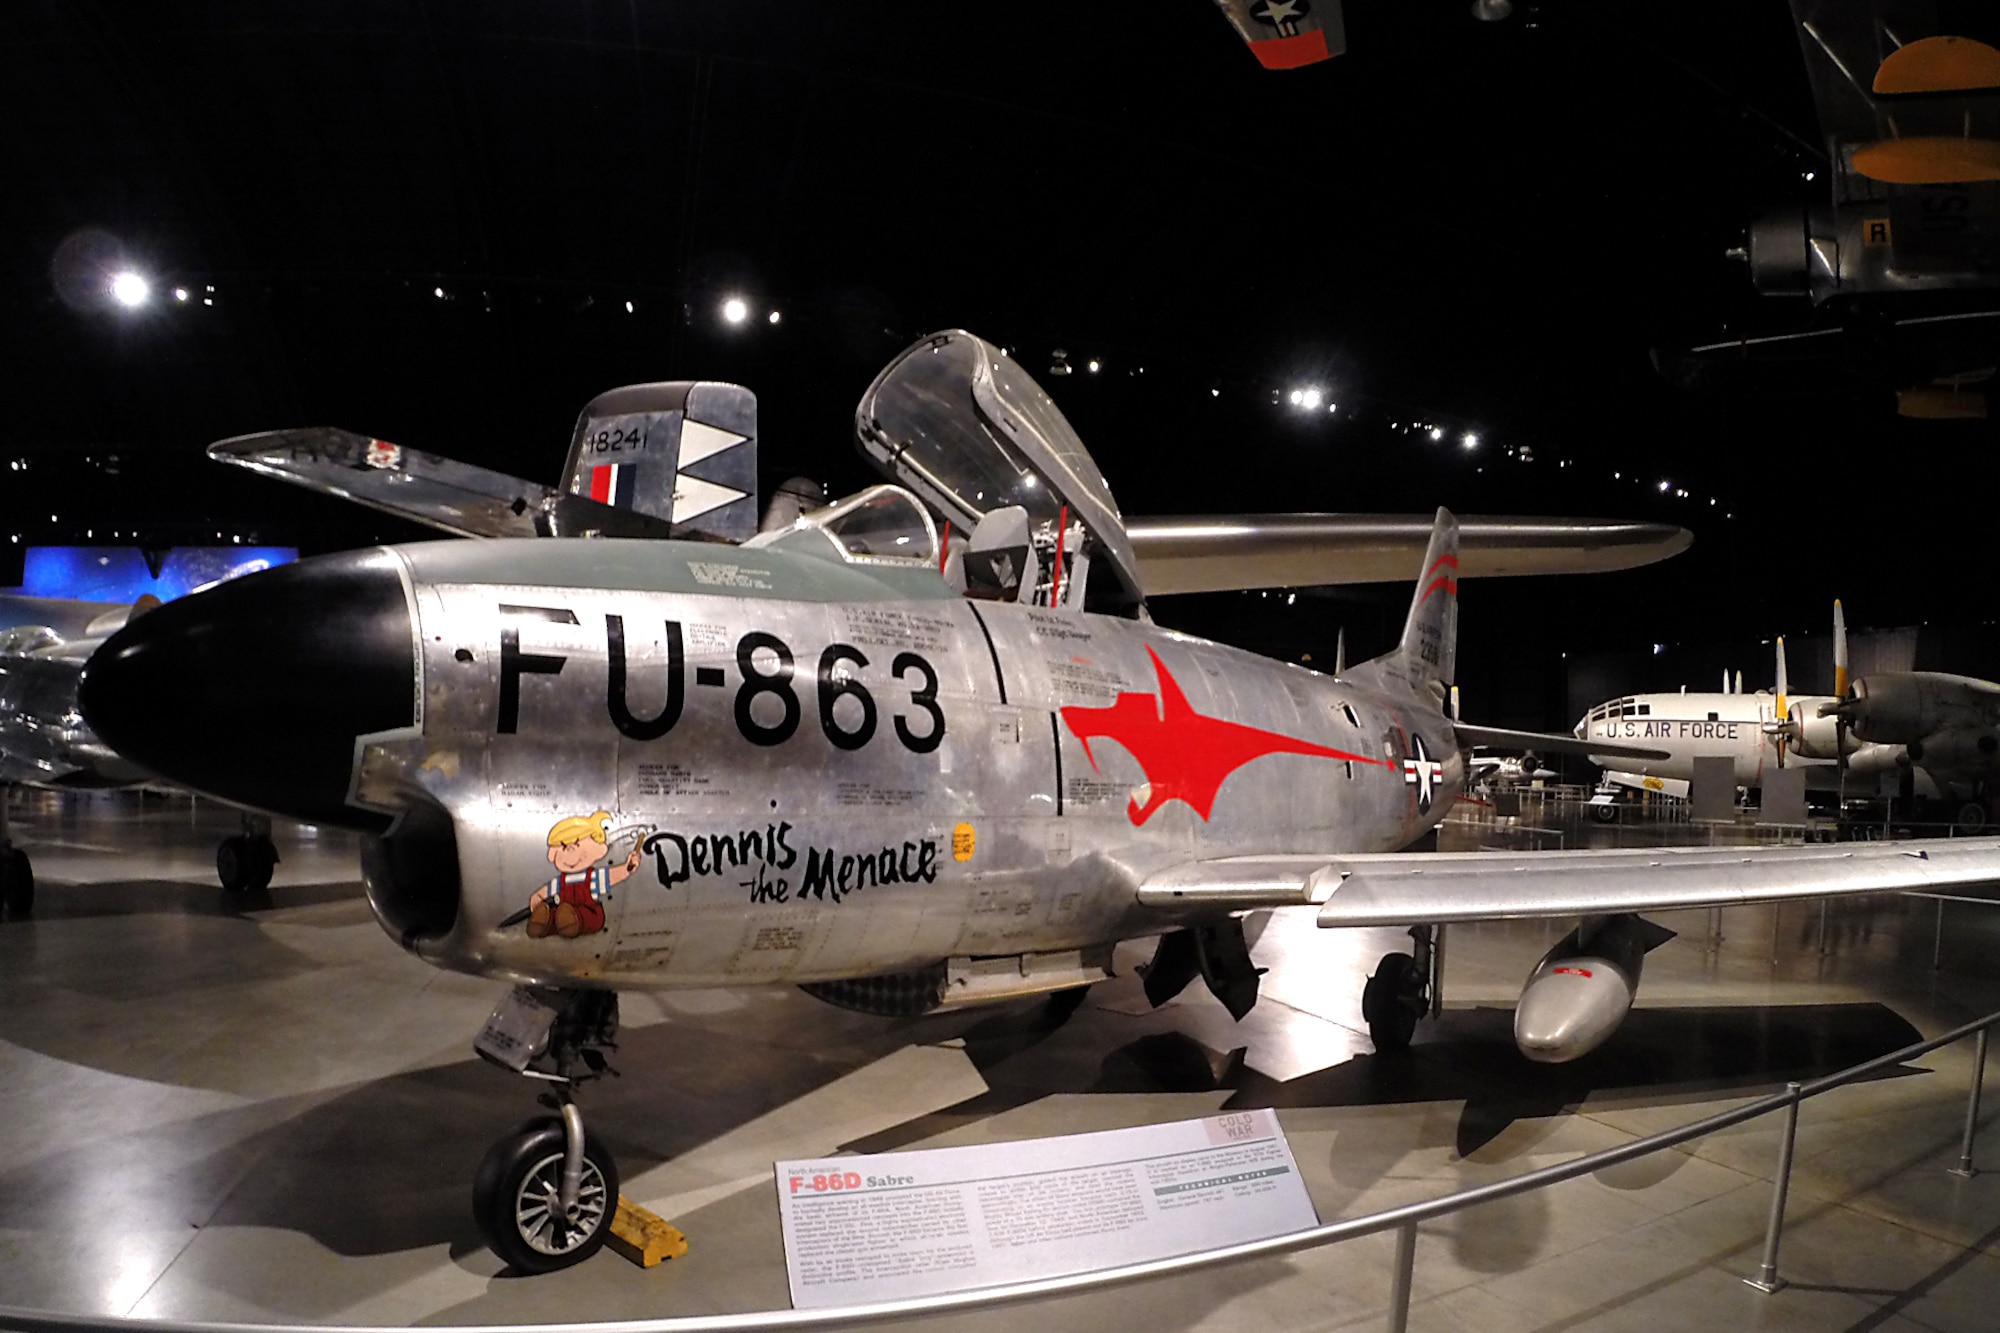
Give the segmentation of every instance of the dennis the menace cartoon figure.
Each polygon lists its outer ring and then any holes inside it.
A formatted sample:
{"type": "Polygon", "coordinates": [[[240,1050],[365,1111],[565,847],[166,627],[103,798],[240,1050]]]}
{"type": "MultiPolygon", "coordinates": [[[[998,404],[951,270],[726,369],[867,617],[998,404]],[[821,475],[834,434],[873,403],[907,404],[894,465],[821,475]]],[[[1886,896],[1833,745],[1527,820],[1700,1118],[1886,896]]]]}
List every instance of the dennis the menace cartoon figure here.
{"type": "Polygon", "coordinates": [[[559,873],[530,896],[527,929],[529,937],[560,936],[567,939],[603,931],[607,920],[604,905],[610,889],[633,873],[641,856],[637,845],[621,865],[597,866],[608,853],[610,813],[600,810],[590,815],[565,818],[554,825],[548,833],[548,858],[559,873]]]}

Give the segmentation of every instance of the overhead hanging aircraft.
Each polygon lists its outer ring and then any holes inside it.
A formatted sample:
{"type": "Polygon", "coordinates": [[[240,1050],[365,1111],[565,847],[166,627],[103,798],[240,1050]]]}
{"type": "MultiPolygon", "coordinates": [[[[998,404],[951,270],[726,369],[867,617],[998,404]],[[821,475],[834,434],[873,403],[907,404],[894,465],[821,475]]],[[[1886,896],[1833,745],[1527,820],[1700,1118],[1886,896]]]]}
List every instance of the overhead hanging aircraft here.
{"type": "Polygon", "coordinates": [[[1810,298],[1812,314],[1787,326],[1727,337],[1657,356],[1662,372],[1685,386],[1798,394],[1851,392],[1860,385],[1894,395],[1900,415],[1921,419],[1984,418],[2000,349],[2000,21],[1990,5],[1939,6],[1932,0],[1790,0],[1825,149],[1825,165],[1805,174],[1820,202],[1787,205],[1754,221],[1736,257],[1746,262],[1753,286],[1768,296],[1810,298]]]}
{"type": "Polygon", "coordinates": [[[1323,61],[1345,52],[1344,19],[1340,0],[1214,0],[1217,7],[1258,60],[1267,69],[1290,69],[1323,61]]]}
{"type": "Polygon", "coordinates": [[[2000,873],[2000,844],[1406,856],[1395,854],[1444,819],[1477,742],[1576,752],[1584,742],[1464,725],[1448,715],[1460,581],[1474,563],[1444,510],[1429,525],[1404,631],[1394,651],[1333,678],[1161,628],[1148,615],[1146,571],[1106,482],[1053,402],[990,342],[953,330],[920,340],[880,373],[855,414],[861,450],[893,479],[737,541],[678,539],[676,458],[755,435],[749,392],[719,384],[649,386],[584,433],[637,471],[605,481],[605,500],[562,492],[461,472],[440,481],[441,460],[334,431],[293,432],[221,443],[214,454],[490,539],[420,543],[314,558],[157,609],[112,636],[84,668],[83,716],[123,756],[186,785],[257,809],[360,830],[368,901],[390,935],[431,964],[514,983],[474,1046],[489,1059],[534,1078],[560,1112],[496,1142],[478,1172],[474,1208],[493,1249],[521,1272],[566,1267],[602,1243],[617,1195],[617,1166],[584,1124],[575,1090],[604,1071],[621,989],[794,983],[827,1002],[888,1016],[1065,992],[1108,978],[1119,941],[1158,937],[1145,992],[1161,1004],[1199,977],[1240,1018],[1259,993],[1243,913],[1281,906],[1315,911],[1321,926],[1410,925],[1414,950],[1386,954],[1364,988],[1364,1016],[1380,1050],[1399,1051],[1437,1003],[1440,923],[1526,916],[1580,921],[1532,970],[1516,1012],[1516,1040],[1531,1059],[1572,1059],[1607,1039],[1629,1008],[1645,952],[1666,935],[1640,911],[1980,881],[2000,873]],[[585,542],[510,535],[620,533],[585,542]]]}

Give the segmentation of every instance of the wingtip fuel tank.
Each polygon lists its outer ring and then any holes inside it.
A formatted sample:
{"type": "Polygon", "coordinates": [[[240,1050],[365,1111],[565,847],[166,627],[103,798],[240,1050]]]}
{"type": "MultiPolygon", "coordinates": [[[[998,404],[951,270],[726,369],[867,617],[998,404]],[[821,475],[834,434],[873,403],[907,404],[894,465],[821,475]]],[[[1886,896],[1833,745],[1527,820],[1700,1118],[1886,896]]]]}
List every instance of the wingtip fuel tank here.
{"type": "Polygon", "coordinates": [[[1584,1056],[1608,1040],[1620,1027],[1631,1007],[1647,951],[1671,938],[1674,933],[1630,914],[1586,921],[1550,950],[1531,973],[1516,1006],[1514,1024],[1516,1044],[1525,1058],[1540,1063],[1564,1063],[1584,1056]]]}

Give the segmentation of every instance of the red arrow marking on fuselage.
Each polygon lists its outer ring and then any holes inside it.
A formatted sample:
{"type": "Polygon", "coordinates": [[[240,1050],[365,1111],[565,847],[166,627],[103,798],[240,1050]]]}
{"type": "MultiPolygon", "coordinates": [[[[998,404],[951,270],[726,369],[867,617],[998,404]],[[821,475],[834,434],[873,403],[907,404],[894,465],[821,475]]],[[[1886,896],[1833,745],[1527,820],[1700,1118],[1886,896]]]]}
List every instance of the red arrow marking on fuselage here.
{"type": "Polygon", "coordinates": [[[1121,692],[1109,707],[1066,707],[1059,710],[1065,723],[1081,742],[1094,770],[1099,768],[1090,742],[1101,737],[1115,741],[1130,753],[1145,773],[1150,792],[1143,806],[1135,799],[1127,806],[1132,823],[1141,825],[1168,800],[1182,800],[1206,822],[1224,779],[1253,760],[1270,754],[1291,753],[1378,765],[1386,761],[1319,745],[1268,731],[1196,713],[1158,655],[1148,646],[1160,688],[1159,693],[1121,692]]]}

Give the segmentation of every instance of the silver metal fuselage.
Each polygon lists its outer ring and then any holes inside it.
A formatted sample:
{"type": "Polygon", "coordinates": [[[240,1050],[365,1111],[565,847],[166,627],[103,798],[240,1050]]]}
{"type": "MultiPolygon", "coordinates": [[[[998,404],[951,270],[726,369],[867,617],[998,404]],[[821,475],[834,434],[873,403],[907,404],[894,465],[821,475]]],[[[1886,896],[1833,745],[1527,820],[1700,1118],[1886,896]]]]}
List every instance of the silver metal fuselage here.
{"type": "Polygon", "coordinates": [[[500,541],[395,547],[416,632],[417,728],[363,739],[354,799],[392,811],[431,802],[451,817],[461,887],[450,929],[414,935],[383,904],[422,885],[369,884],[386,928],[437,965],[534,984],[684,987],[827,980],[921,968],[947,958],[1026,955],[1087,948],[1166,929],[1182,918],[1138,905],[1133,891],[1152,872],[1190,861],[1264,851],[1380,852],[1404,847],[1444,817],[1464,773],[1447,721],[1430,700],[1341,681],[1138,621],[965,599],[923,566],[852,564],[792,551],[653,541],[500,541]],[[609,814],[599,910],[573,937],[517,919],[555,875],[551,837],[564,819],[609,814]]]}

